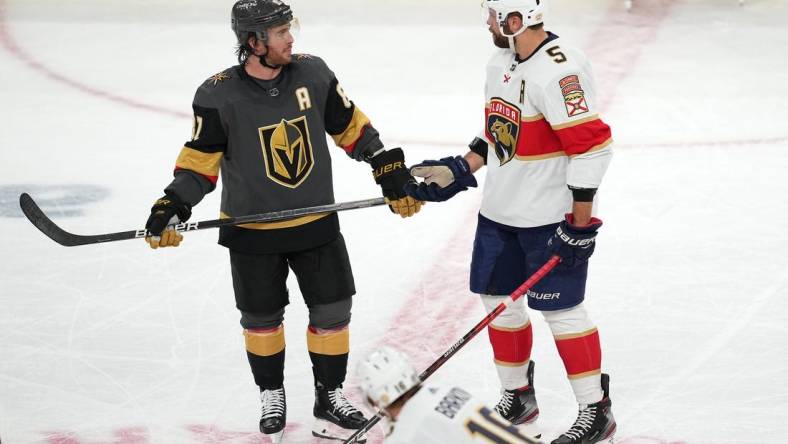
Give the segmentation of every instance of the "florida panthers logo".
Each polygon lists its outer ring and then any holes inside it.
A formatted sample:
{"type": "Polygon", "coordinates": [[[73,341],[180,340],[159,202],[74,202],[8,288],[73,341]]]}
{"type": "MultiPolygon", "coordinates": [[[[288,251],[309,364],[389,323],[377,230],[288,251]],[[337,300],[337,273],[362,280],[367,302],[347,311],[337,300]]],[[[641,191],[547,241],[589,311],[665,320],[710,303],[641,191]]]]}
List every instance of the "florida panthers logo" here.
{"type": "Polygon", "coordinates": [[[280,123],[259,129],[266,169],[267,176],[276,183],[291,188],[296,188],[309,176],[314,165],[314,157],[307,124],[306,117],[302,117],[288,121],[283,119],[280,123]]]}
{"type": "Polygon", "coordinates": [[[496,155],[499,159],[501,165],[505,164],[515,157],[520,127],[521,115],[519,108],[514,105],[507,102],[500,98],[493,98],[488,106],[486,114],[486,131],[488,139],[494,142],[494,148],[496,155]]]}

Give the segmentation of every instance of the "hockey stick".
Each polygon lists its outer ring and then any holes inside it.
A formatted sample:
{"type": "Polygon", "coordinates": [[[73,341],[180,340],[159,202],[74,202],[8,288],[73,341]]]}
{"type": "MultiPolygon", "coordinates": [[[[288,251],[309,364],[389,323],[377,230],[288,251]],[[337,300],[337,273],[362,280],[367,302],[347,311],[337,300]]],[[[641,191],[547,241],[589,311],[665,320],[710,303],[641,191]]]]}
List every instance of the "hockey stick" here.
{"type": "MultiPolygon", "coordinates": [[[[283,220],[302,216],[372,207],[386,204],[384,198],[369,199],[295,209],[286,210],[250,215],[195,222],[185,222],[175,226],[176,231],[183,232],[250,223],[258,223],[283,220]]],[[[54,223],[39,207],[29,194],[23,192],[20,196],[20,206],[23,212],[33,225],[48,237],[63,246],[76,246],[133,239],[145,237],[148,233],[145,229],[94,235],[79,235],[67,232],[54,223]]]]}
{"type": "MultiPolygon", "coordinates": [[[[434,373],[465,345],[488,325],[508,307],[527,292],[530,288],[538,282],[554,268],[561,260],[559,256],[552,256],[543,266],[532,275],[505,300],[501,303],[458,341],[454,344],[440,357],[418,376],[418,383],[409,391],[397,398],[392,404],[401,398],[408,395],[434,373]]],[[[379,409],[377,413],[372,417],[360,428],[343,443],[350,444],[356,443],[358,438],[367,432],[385,416],[384,409],[379,409]]]]}

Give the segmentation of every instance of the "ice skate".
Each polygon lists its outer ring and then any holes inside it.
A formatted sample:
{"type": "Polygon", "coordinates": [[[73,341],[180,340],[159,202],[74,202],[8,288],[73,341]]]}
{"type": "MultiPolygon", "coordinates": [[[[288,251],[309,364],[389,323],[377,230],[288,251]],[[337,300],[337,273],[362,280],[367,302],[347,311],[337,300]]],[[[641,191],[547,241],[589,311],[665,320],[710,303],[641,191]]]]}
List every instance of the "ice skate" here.
{"type": "MultiPolygon", "coordinates": [[[[341,386],[335,389],[327,389],[318,384],[315,391],[315,401],[313,412],[315,419],[312,432],[313,436],[325,439],[343,441],[348,438],[365,423],[366,419],[361,412],[352,405],[344,396],[341,386]]],[[[361,435],[356,442],[361,443],[366,443],[366,436],[361,435]]]]}
{"type": "Polygon", "coordinates": [[[262,411],[259,426],[261,432],[269,436],[274,444],[278,444],[282,442],[286,421],[286,401],[284,387],[276,389],[261,391],[262,411]]]}
{"type": "Polygon", "coordinates": [[[597,443],[610,444],[614,441],[612,439],[616,429],[616,423],[611,411],[611,402],[609,398],[609,377],[606,373],[601,375],[601,383],[603,391],[603,399],[597,403],[586,405],[581,405],[579,411],[577,419],[570,429],[554,440],[550,444],[593,444],[597,443]]]}
{"type": "Polygon", "coordinates": [[[539,415],[539,410],[535,396],[535,391],[533,387],[534,371],[534,362],[530,361],[527,372],[528,385],[526,389],[504,390],[502,397],[495,408],[501,416],[517,426],[522,432],[528,436],[540,439],[541,433],[536,422],[539,415]]]}

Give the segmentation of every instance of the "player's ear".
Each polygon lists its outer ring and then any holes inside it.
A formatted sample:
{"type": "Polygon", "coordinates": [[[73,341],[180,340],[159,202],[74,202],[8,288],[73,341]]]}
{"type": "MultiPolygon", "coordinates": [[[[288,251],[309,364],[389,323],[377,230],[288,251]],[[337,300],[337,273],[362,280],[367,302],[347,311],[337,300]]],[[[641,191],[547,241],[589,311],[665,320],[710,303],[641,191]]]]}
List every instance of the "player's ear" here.
{"type": "Polygon", "coordinates": [[[265,46],[262,41],[255,36],[251,34],[247,39],[248,46],[252,48],[254,55],[261,55],[265,50],[265,46]]]}
{"type": "Polygon", "coordinates": [[[507,18],[507,24],[509,29],[511,33],[515,33],[519,31],[523,27],[523,23],[522,18],[517,14],[510,14],[507,18]]]}

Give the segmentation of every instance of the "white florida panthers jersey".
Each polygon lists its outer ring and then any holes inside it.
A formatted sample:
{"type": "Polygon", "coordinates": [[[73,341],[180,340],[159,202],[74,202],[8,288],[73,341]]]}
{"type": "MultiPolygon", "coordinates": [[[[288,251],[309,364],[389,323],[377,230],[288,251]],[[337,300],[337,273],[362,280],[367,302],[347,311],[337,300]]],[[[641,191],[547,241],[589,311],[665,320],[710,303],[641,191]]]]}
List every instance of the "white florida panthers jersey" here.
{"type": "Polygon", "coordinates": [[[394,426],[393,433],[385,440],[385,444],[437,444],[496,443],[509,444],[518,443],[534,444],[539,442],[528,438],[517,428],[497,414],[493,408],[486,407],[464,390],[456,387],[444,388],[424,386],[403,408],[394,426]]]}
{"type": "Polygon", "coordinates": [[[572,196],[568,186],[580,188],[598,188],[612,156],[610,128],[600,119],[591,71],[585,56],[579,51],[565,44],[553,33],[527,60],[519,60],[512,50],[500,50],[491,59],[487,67],[485,129],[482,136],[489,144],[487,163],[488,168],[481,211],[482,215],[496,222],[517,227],[534,227],[558,222],[571,210],[572,196]]]}

